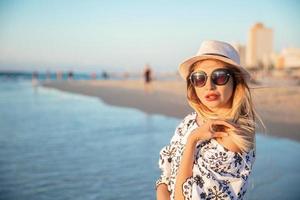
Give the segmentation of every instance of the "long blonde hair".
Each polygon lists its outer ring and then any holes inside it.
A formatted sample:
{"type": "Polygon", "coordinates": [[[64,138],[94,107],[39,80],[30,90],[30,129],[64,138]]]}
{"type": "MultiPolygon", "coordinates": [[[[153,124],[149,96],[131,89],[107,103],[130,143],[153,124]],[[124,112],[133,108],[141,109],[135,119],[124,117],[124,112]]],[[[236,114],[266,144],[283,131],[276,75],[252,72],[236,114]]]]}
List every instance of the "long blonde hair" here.
{"type": "MultiPolygon", "coordinates": [[[[237,132],[229,130],[228,133],[232,137],[233,141],[239,148],[242,152],[246,152],[255,147],[255,141],[256,121],[258,120],[262,126],[265,131],[265,126],[261,118],[256,111],[253,103],[251,94],[250,89],[241,72],[239,69],[233,66],[229,66],[234,75],[233,76],[233,85],[234,83],[232,98],[232,106],[229,112],[224,115],[224,120],[228,120],[235,123],[239,125],[241,132],[237,132]]],[[[187,98],[190,105],[204,120],[209,119],[215,114],[201,102],[196,93],[195,89],[191,83],[188,76],[186,80],[187,86],[187,98]]],[[[200,61],[199,61],[190,66],[189,74],[192,73],[195,67],[200,61]]]]}

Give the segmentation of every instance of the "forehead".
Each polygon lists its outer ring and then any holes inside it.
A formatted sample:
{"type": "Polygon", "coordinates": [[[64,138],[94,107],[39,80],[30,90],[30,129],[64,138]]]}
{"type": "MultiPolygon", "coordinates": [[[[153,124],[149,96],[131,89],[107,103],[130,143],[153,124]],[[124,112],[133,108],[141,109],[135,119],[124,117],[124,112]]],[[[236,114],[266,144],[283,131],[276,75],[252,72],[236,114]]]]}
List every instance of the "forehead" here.
{"type": "Polygon", "coordinates": [[[227,64],[221,61],[212,59],[206,59],[208,60],[203,60],[198,62],[194,64],[194,68],[193,71],[198,71],[200,70],[208,72],[213,71],[213,70],[221,67],[225,67],[229,64],[227,64]]]}

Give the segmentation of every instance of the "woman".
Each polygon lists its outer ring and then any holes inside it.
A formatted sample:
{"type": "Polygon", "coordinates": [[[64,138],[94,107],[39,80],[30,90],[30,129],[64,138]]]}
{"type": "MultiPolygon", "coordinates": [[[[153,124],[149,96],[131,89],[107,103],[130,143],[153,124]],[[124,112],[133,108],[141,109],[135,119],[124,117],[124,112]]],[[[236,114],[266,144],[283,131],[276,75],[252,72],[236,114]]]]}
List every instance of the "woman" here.
{"type": "Polygon", "coordinates": [[[247,183],[255,158],[255,129],[256,125],[255,120],[260,119],[254,109],[248,84],[251,75],[240,65],[239,55],[233,47],[227,43],[216,41],[204,41],[201,46],[196,56],[188,59],[181,64],[179,70],[181,76],[187,83],[187,98],[190,105],[195,112],[186,116],[176,129],[175,133],[171,140],[170,144],[166,146],[161,150],[159,163],[162,173],[156,184],[157,192],[157,199],[243,199],[247,188],[247,183]]]}

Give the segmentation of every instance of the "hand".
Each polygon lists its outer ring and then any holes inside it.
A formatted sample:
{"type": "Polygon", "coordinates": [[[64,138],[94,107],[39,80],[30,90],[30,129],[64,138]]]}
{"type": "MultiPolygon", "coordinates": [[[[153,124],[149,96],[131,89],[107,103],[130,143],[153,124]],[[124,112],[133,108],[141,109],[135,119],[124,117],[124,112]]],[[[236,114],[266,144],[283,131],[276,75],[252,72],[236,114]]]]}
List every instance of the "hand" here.
{"type": "Polygon", "coordinates": [[[229,132],[234,131],[238,131],[236,130],[240,127],[239,126],[233,123],[227,121],[221,120],[210,120],[208,121],[200,127],[195,129],[189,136],[188,141],[193,142],[191,143],[196,143],[200,140],[207,140],[213,138],[218,138],[225,137],[229,136],[229,132]]]}

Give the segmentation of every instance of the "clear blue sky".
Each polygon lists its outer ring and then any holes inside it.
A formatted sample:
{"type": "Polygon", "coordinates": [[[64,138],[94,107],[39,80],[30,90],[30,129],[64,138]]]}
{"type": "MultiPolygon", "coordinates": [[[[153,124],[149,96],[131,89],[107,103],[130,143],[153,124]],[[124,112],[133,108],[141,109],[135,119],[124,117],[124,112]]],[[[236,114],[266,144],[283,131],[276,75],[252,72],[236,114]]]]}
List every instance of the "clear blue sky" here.
{"type": "Polygon", "coordinates": [[[107,68],[114,70],[135,70],[142,69],[147,62],[157,70],[176,70],[179,63],[185,58],[194,55],[203,39],[215,39],[246,44],[249,29],[255,22],[261,22],[274,30],[274,50],[278,52],[285,47],[300,47],[300,2],[295,0],[278,1],[239,1],[235,0],[205,1],[153,1],[113,1],[89,0],[85,1],[41,0],[0,0],[0,69],[41,70],[49,69],[54,71],[58,68],[88,71],[107,68]]]}

